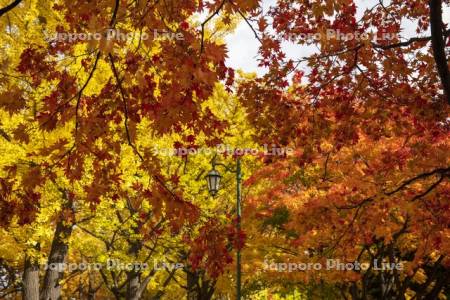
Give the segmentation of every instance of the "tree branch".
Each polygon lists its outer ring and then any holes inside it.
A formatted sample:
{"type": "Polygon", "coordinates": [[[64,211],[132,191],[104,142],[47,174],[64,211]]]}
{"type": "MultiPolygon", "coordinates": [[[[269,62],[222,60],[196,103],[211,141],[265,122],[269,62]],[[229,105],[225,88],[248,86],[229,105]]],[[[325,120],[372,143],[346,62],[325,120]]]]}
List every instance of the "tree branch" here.
{"type": "Polygon", "coordinates": [[[9,142],[11,142],[11,138],[10,137],[4,130],[0,128],[0,136],[4,137],[3,138],[9,142]]]}
{"type": "Polygon", "coordinates": [[[110,27],[114,28],[115,26],[116,21],[117,17],[117,14],[119,6],[119,0],[115,0],[115,4],[112,17],[110,23],[110,27]]]}
{"type": "Polygon", "coordinates": [[[22,0],[15,0],[15,1],[5,7],[0,9],[0,17],[16,7],[22,0]]]}
{"type": "Polygon", "coordinates": [[[219,6],[205,21],[201,23],[201,39],[200,52],[200,56],[203,52],[204,48],[204,36],[205,26],[215,15],[219,15],[218,14],[223,7],[225,3],[228,0],[223,0],[219,6]]]}
{"type": "Polygon", "coordinates": [[[450,167],[448,168],[439,168],[429,172],[423,173],[412,178],[403,182],[399,187],[394,190],[390,192],[386,192],[385,194],[389,196],[396,193],[412,183],[417,180],[429,177],[434,175],[439,174],[443,175],[449,172],[450,172],[450,167]]]}
{"type": "MultiPolygon", "coordinates": [[[[414,37],[402,42],[386,45],[384,45],[373,43],[372,44],[373,47],[379,49],[386,50],[401,47],[406,47],[414,43],[419,42],[429,42],[434,37],[430,36],[426,36],[424,37],[414,37]]],[[[444,36],[448,36],[450,34],[450,30],[446,30],[448,31],[445,31],[444,36]]]]}

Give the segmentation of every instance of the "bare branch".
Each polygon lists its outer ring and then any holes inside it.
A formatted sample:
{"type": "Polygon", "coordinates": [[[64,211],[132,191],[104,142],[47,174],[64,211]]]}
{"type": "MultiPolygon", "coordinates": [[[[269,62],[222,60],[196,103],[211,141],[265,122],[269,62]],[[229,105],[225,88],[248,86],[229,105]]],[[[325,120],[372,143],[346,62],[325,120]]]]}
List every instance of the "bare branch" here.
{"type": "Polygon", "coordinates": [[[450,171],[450,167],[448,168],[439,168],[432,171],[420,174],[414,177],[403,182],[399,187],[394,190],[390,192],[386,192],[385,194],[389,196],[395,193],[396,193],[412,183],[417,180],[426,178],[437,174],[441,174],[441,175],[449,172],[450,171]]]}
{"type": "Polygon", "coordinates": [[[221,4],[219,6],[205,21],[201,23],[201,41],[200,52],[200,56],[203,52],[204,46],[204,32],[205,26],[214,16],[218,15],[218,14],[223,7],[225,3],[228,0],[223,0],[221,4]]]}
{"type": "Polygon", "coordinates": [[[15,1],[5,7],[0,9],[0,17],[5,14],[9,11],[15,8],[22,0],[15,0],[15,1]]]}

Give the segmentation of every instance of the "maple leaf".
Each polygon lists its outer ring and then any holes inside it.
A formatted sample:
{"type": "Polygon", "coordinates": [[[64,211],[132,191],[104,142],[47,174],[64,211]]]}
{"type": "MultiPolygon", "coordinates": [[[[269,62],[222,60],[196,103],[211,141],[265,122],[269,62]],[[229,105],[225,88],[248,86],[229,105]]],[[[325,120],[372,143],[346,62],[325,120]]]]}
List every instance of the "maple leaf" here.
{"type": "Polygon", "coordinates": [[[30,137],[28,133],[27,132],[27,126],[24,124],[20,124],[13,132],[14,139],[24,143],[29,143],[30,139],[30,137]]]}

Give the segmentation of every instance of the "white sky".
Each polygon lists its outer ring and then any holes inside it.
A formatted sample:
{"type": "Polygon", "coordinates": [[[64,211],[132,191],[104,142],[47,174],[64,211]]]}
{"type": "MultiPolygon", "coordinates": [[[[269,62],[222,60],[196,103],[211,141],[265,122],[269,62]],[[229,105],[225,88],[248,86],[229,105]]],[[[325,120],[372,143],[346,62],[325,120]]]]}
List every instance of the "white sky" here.
{"type": "MultiPolygon", "coordinates": [[[[227,66],[231,67],[235,69],[240,69],[246,72],[255,72],[260,75],[264,73],[264,69],[259,67],[258,66],[257,58],[259,43],[254,34],[247,24],[243,21],[241,21],[234,33],[225,38],[229,50],[227,62],[227,66]]],[[[283,48],[288,58],[297,58],[307,56],[314,52],[314,49],[310,47],[301,46],[290,43],[284,43],[283,48]]],[[[373,7],[379,0],[356,0],[357,8],[357,12],[360,17],[367,7],[368,8],[373,7]]],[[[415,36],[415,26],[407,26],[412,24],[410,24],[404,23],[402,36],[408,37],[415,36]]],[[[276,0],[262,0],[265,14],[269,7],[276,4],[276,0]]],[[[450,7],[444,7],[444,11],[443,18],[445,23],[450,23],[450,7]]],[[[389,0],[384,3],[388,4],[389,0]]]]}

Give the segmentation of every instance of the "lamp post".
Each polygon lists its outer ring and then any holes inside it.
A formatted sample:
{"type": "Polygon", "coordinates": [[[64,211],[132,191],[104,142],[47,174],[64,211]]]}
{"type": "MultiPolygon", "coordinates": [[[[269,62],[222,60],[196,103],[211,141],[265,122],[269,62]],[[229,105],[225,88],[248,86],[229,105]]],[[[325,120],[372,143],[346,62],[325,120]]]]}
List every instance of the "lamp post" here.
{"type": "MultiPolygon", "coordinates": [[[[237,220],[236,225],[237,233],[239,234],[241,227],[241,182],[242,178],[241,167],[241,162],[239,157],[237,157],[236,162],[236,168],[232,169],[225,165],[217,162],[215,156],[212,161],[212,170],[208,172],[206,176],[206,180],[207,180],[209,193],[213,196],[216,195],[220,187],[220,182],[221,176],[217,170],[216,171],[216,166],[222,166],[226,170],[230,172],[235,173],[236,177],[236,208],[237,220]]],[[[236,265],[237,263],[236,272],[236,299],[241,300],[241,256],[239,246],[236,253],[236,265]]]]}

